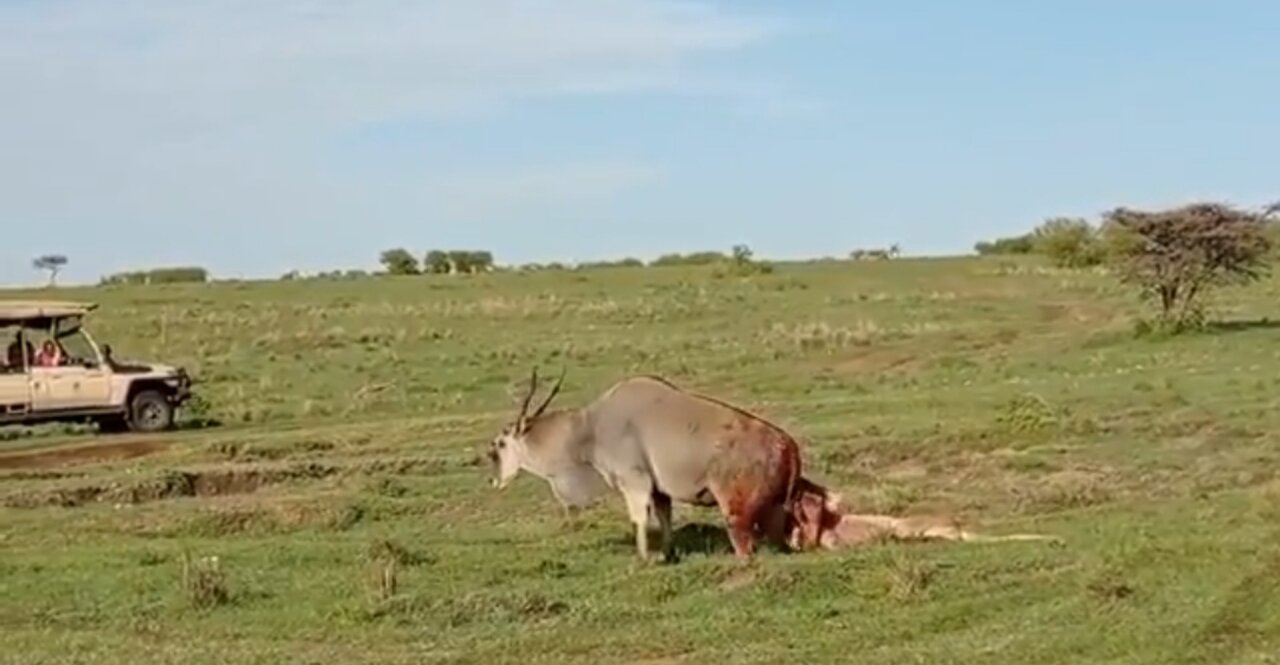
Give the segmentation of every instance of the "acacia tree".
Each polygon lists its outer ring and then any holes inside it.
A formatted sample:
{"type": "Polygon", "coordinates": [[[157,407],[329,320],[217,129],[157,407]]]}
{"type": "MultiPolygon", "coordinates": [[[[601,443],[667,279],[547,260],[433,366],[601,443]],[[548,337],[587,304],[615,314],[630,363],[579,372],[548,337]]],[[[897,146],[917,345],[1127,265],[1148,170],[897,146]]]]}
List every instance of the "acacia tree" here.
{"type": "Polygon", "coordinates": [[[487,251],[453,250],[448,251],[440,250],[433,250],[427,253],[424,263],[424,271],[429,273],[442,274],[456,274],[486,272],[493,270],[495,263],[493,254],[487,251]]]}
{"type": "Polygon", "coordinates": [[[34,269],[41,270],[49,272],[49,287],[55,286],[57,277],[60,272],[68,263],[68,258],[63,255],[52,255],[39,256],[33,260],[32,265],[34,269]]]}
{"type": "Polygon", "coordinates": [[[1111,265],[1123,282],[1139,286],[1143,296],[1158,301],[1160,323],[1181,329],[1203,322],[1204,313],[1201,298],[1205,292],[1215,287],[1233,284],[1245,284],[1258,280],[1268,273],[1267,257],[1272,247],[1267,218],[1280,208],[1273,206],[1259,213],[1241,210],[1220,203],[1198,203],[1167,210],[1151,212],[1119,208],[1104,215],[1103,232],[1111,265]]]}
{"type": "Polygon", "coordinates": [[[381,254],[380,261],[390,275],[409,275],[418,274],[419,270],[417,259],[409,252],[402,248],[388,249],[381,254]]]}
{"type": "Polygon", "coordinates": [[[435,274],[447,274],[451,271],[452,265],[450,258],[446,252],[441,250],[431,250],[426,255],[423,265],[424,272],[435,274]]]}
{"type": "Polygon", "coordinates": [[[488,272],[494,267],[494,258],[491,252],[482,250],[475,250],[473,251],[464,251],[460,252],[462,266],[460,266],[460,270],[470,273],[488,272]]]}

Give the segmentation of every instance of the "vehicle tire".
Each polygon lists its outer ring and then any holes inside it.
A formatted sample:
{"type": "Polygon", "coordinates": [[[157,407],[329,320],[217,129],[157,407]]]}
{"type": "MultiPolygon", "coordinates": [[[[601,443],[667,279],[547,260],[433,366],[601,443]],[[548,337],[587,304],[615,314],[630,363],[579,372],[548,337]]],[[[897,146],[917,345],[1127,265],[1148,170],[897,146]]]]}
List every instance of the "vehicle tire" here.
{"type": "Polygon", "coordinates": [[[129,424],[131,429],[136,432],[156,432],[168,429],[174,424],[174,408],[165,395],[159,391],[153,390],[145,390],[136,394],[130,403],[129,424]]]}

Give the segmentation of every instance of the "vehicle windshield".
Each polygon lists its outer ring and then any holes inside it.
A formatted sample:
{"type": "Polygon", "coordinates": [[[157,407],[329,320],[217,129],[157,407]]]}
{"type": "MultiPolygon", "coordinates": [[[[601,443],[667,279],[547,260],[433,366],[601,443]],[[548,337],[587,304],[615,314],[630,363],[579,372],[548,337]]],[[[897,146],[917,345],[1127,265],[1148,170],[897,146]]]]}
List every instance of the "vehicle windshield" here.
{"type": "Polygon", "coordinates": [[[78,326],[74,329],[66,332],[59,332],[55,343],[60,347],[63,358],[63,364],[74,365],[86,365],[97,366],[100,361],[96,350],[82,330],[78,326]]]}

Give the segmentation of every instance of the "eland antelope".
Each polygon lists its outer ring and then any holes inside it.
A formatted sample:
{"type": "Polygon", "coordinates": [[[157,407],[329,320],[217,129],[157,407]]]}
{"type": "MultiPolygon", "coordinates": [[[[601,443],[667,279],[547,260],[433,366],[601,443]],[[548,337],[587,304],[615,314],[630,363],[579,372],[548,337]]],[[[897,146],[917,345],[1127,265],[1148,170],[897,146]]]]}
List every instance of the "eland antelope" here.
{"type": "Polygon", "coordinates": [[[535,367],[528,392],[514,421],[493,438],[488,455],[494,473],[493,486],[504,489],[523,469],[547,481],[566,511],[587,505],[610,488],[622,494],[635,530],[636,549],[641,560],[649,560],[647,526],[652,512],[661,530],[663,559],[672,560],[672,501],[699,506],[717,506],[725,517],[735,554],[744,560],[752,557],[759,534],[785,548],[787,516],[792,508],[790,500],[801,472],[799,445],[787,432],[755,415],[712,398],[687,392],[658,377],[636,376],[620,380],[585,407],[546,412],[563,383],[564,372],[541,404],[530,413],[529,407],[539,384],[535,367]]]}

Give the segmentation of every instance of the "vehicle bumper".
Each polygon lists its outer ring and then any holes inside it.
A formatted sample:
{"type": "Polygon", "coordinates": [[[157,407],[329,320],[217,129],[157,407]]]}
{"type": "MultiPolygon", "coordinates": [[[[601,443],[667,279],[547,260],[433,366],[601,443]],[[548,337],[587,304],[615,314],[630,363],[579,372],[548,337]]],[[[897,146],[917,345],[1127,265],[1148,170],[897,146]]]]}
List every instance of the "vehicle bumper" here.
{"type": "Polygon", "coordinates": [[[176,376],[166,380],[166,385],[170,388],[169,395],[169,401],[175,405],[180,405],[186,401],[193,395],[192,390],[192,380],[185,370],[179,369],[176,376]]]}

